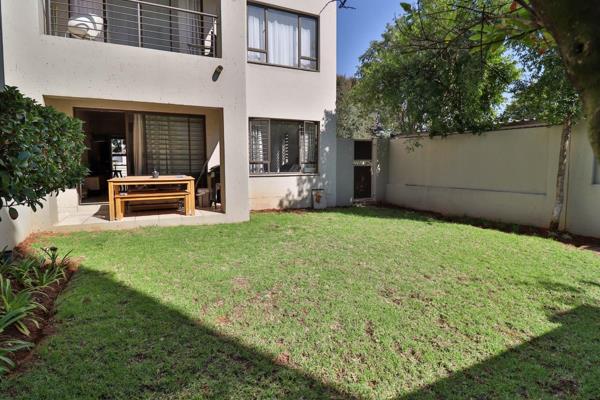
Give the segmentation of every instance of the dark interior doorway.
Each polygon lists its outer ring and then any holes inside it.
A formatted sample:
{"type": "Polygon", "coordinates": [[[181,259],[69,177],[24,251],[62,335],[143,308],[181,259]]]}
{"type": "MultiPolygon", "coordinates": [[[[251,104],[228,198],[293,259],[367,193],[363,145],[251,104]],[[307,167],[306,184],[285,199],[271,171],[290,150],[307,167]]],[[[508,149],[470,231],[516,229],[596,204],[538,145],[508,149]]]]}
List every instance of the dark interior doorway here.
{"type": "Polygon", "coordinates": [[[365,199],[371,197],[371,166],[354,166],[354,199],[365,199]]]}
{"type": "Polygon", "coordinates": [[[76,109],[75,116],[83,121],[83,126],[86,137],[86,145],[88,149],[83,155],[83,164],[89,169],[89,173],[79,189],[80,201],[83,204],[103,203],[108,201],[108,180],[115,176],[123,177],[128,175],[128,151],[126,117],[126,113],[119,111],[103,111],[76,109]]]}
{"type": "Polygon", "coordinates": [[[356,140],[354,143],[354,200],[369,199],[372,197],[372,141],[368,140],[356,140]]]}

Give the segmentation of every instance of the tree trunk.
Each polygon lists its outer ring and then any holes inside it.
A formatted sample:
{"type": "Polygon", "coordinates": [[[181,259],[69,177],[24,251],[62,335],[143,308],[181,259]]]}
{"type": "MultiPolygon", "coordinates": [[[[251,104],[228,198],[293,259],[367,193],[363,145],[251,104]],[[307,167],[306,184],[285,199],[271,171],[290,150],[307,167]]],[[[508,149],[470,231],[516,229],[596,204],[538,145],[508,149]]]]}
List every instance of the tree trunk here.
{"type": "Polygon", "coordinates": [[[595,155],[600,159],[600,22],[600,1],[596,0],[530,0],[540,22],[553,36],[556,41],[562,57],[568,77],[581,96],[588,121],[588,128],[589,140],[595,155]]]}
{"type": "Polygon", "coordinates": [[[565,194],[565,181],[569,148],[571,137],[572,125],[572,121],[571,117],[567,117],[563,124],[559,154],[559,160],[556,184],[556,191],[555,202],[552,217],[549,228],[552,231],[558,231],[560,223],[560,220],[564,206],[565,194]]]}

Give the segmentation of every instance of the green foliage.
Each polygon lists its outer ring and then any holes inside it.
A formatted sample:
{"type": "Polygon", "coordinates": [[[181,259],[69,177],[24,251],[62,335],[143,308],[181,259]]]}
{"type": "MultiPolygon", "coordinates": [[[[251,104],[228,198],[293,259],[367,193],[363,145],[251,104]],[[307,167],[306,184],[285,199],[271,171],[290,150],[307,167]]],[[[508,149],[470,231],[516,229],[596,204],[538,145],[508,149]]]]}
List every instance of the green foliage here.
{"type": "Polygon", "coordinates": [[[39,322],[35,314],[38,310],[44,312],[48,311],[36,299],[44,296],[43,289],[66,278],[66,271],[69,261],[68,254],[61,258],[56,248],[42,249],[47,257],[42,256],[38,257],[30,256],[11,261],[0,261],[0,373],[5,372],[14,365],[10,359],[8,354],[31,346],[29,343],[10,339],[3,339],[2,335],[13,325],[21,334],[30,336],[29,326],[33,325],[39,328],[39,322]]]}
{"type": "Polygon", "coordinates": [[[336,109],[336,129],[338,137],[357,139],[364,139],[371,138],[374,134],[374,129],[376,128],[377,120],[376,114],[367,110],[355,95],[353,89],[357,82],[356,78],[350,78],[343,76],[337,76],[337,89],[336,98],[337,102],[336,109]]]}
{"type": "MultiPolygon", "coordinates": [[[[471,24],[467,26],[468,29],[458,29],[453,32],[468,32],[473,51],[479,51],[481,47],[488,49],[496,49],[508,43],[520,43],[544,52],[556,47],[555,39],[544,27],[534,13],[534,9],[530,4],[527,9],[523,4],[516,1],[509,2],[503,1],[488,1],[479,3],[479,7],[472,9],[473,18],[471,24]]],[[[472,3],[464,0],[459,0],[458,4],[464,5],[472,3]]]]}
{"type": "Polygon", "coordinates": [[[504,54],[504,48],[488,49],[475,53],[470,51],[468,35],[455,35],[456,26],[467,26],[472,23],[474,16],[470,9],[461,7],[449,8],[445,1],[431,1],[421,3],[419,9],[413,9],[390,25],[380,41],[374,42],[361,59],[359,75],[360,79],[356,89],[357,95],[367,107],[380,112],[384,126],[400,134],[415,134],[427,132],[431,135],[445,135],[449,133],[478,132],[491,128],[498,118],[498,108],[504,101],[503,94],[517,77],[518,72],[512,60],[504,54]],[[444,19],[438,17],[443,11],[444,19]],[[435,46],[431,43],[443,43],[435,46]]]}
{"type": "Polygon", "coordinates": [[[24,96],[15,87],[6,87],[4,91],[0,91],[0,166],[0,208],[9,206],[9,215],[14,219],[19,217],[14,205],[23,205],[31,207],[34,211],[43,205],[41,201],[45,196],[76,186],[88,172],[80,162],[85,148],[81,121],[70,117],[50,107],[45,107],[24,96]]]}
{"type": "Polygon", "coordinates": [[[30,348],[34,345],[33,344],[25,341],[19,340],[8,340],[0,342],[0,375],[7,372],[15,366],[14,362],[9,358],[9,355],[18,351],[30,348]]]}
{"type": "Polygon", "coordinates": [[[40,303],[35,302],[32,298],[31,292],[27,289],[18,291],[13,290],[11,281],[8,278],[0,277],[0,333],[11,325],[15,325],[19,332],[28,336],[30,332],[25,322],[27,318],[35,324],[37,324],[36,318],[28,318],[35,309],[41,307],[40,303]]]}
{"type": "Polygon", "coordinates": [[[579,95],[568,79],[561,59],[556,48],[551,48],[547,50],[524,44],[513,45],[515,55],[526,72],[521,80],[517,81],[512,90],[513,100],[505,110],[504,118],[509,120],[535,119],[551,124],[562,124],[568,119],[574,119],[581,114],[582,108],[579,95]]]}
{"type": "Polygon", "coordinates": [[[56,333],[38,345],[35,365],[0,382],[0,393],[13,400],[48,399],[362,399],[596,399],[600,390],[600,257],[595,253],[540,237],[520,235],[439,220],[427,215],[395,209],[360,207],[319,212],[253,214],[250,222],[237,225],[152,227],[131,231],[84,232],[39,238],[39,244],[73,248],[73,254],[86,257],[86,265],[57,305],[56,333]]]}

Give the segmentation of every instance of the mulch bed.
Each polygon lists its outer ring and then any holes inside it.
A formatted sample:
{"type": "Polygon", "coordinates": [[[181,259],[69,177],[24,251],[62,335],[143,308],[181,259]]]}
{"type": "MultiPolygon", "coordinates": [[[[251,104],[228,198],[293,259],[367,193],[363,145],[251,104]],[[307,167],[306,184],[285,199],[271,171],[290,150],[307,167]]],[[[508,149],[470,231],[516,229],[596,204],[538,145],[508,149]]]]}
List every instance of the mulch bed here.
{"type": "MultiPolygon", "coordinates": [[[[37,321],[37,325],[28,319],[25,323],[30,332],[29,336],[23,335],[15,326],[11,326],[7,331],[2,334],[2,339],[15,340],[22,340],[34,344],[30,349],[22,350],[14,353],[9,356],[16,365],[12,372],[16,371],[24,364],[32,359],[35,346],[46,337],[54,332],[53,318],[55,314],[55,302],[58,297],[66,288],[73,275],[77,271],[79,264],[79,260],[70,260],[66,269],[66,277],[59,282],[42,289],[37,293],[32,296],[35,301],[42,305],[45,309],[37,309],[33,312],[33,316],[37,321]]],[[[29,255],[35,255],[30,246],[34,239],[28,239],[16,247],[13,252],[15,258],[20,258],[29,255]]],[[[17,287],[14,289],[18,290],[21,288],[17,287]]]]}

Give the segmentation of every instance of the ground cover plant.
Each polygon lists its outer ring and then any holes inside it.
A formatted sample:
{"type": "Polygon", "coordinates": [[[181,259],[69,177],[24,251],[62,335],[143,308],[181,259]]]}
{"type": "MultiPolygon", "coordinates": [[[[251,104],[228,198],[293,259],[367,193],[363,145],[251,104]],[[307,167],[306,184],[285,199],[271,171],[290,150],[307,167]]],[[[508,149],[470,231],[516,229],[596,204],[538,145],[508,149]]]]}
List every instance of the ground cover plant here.
{"type": "Polygon", "coordinates": [[[47,306],[52,304],[61,287],[67,280],[69,273],[69,259],[68,255],[59,258],[58,249],[53,247],[48,249],[41,249],[42,255],[19,255],[15,258],[0,259],[0,376],[15,366],[14,358],[33,347],[33,342],[49,310],[47,306]]]}
{"type": "Polygon", "coordinates": [[[21,399],[315,399],[319,398],[362,399],[436,399],[595,398],[600,391],[600,264],[599,254],[540,237],[519,235],[434,219],[427,215],[387,208],[350,208],[324,212],[256,213],[248,224],[141,229],[130,231],[82,233],[40,238],[36,246],[72,247],[74,256],[82,257],[81,267],[57,302],[54,330],[34,351],[34,359],[0,381],[0,398],[21,399]]]}

